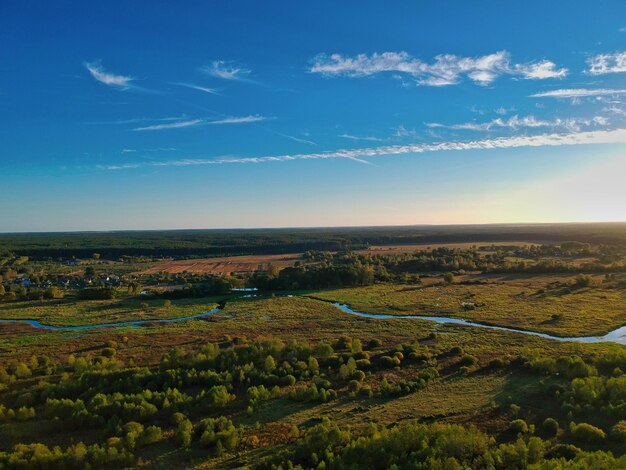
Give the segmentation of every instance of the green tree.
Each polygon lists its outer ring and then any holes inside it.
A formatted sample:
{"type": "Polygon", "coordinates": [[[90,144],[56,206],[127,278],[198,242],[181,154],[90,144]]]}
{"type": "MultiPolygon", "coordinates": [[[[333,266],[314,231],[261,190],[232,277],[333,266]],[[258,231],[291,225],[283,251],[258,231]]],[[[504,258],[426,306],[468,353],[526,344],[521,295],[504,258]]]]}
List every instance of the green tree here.
{"type": "Polygon", "coordinates": [[[193,427],[192,422],[188,419],[183,419],[178,425],[174,435],[174,439],[177,444],[181,447],[189,447],[191,443],[193,427]]]}
{"type": "Polygon", "coordinates": [[[274,358],[270,355],[268,355],[265,360],[264,365],[264,370],[267,372],[272,372],[276,369],[276,364],[274,358]]]}

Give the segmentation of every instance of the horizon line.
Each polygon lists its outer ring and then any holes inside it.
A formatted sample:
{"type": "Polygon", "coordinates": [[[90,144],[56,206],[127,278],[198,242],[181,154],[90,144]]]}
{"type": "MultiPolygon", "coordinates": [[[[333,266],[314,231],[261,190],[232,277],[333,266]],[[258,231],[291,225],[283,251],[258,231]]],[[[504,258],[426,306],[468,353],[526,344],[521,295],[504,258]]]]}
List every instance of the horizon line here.
{"type": "Polygon", "coordinates": [[[131,229],[75,230],[65,231],[61,230],[39,231],[0,231],[0,236],[6,235],[63,234],[96,234],[100,233],[157,232],[221,231],[265,231],[307,230],[356,229],[414,228],[427,227],[491,227],[534,226],[575,225],[593,225],[626,224],[626,220],[614,220],[612,221],[580,221],[558,222],[510,222],[476,223],[420,224],[358,225],[316,226],[288,226],[266,227],[228,227],[206,228],[178,228],[144,229],[139,228],[131,229]]]}

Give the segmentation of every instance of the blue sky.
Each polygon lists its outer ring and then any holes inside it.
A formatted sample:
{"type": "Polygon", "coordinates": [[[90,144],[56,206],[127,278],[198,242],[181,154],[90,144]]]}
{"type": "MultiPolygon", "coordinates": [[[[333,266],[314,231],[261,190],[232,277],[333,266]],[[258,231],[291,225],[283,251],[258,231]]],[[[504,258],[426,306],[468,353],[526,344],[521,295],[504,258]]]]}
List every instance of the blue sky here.
{"type": "Polygon", "coordinates": [[[476,223],[626,220],[626,10],[622,1],[316,2],[188,1],[182,6],[169,2],[56,2],[4,0],[0,7],[0,231],[20,231],[476,223]]]}

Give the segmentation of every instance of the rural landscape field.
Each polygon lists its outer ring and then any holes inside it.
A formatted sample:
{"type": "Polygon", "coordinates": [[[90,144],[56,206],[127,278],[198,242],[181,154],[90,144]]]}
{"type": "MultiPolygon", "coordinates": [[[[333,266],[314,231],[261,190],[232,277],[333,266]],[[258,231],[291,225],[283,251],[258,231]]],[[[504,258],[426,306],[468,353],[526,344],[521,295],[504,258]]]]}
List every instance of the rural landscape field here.
{"type": "Polygon", "coordinates": [[[0,470],[545,470],[626,469],[626,10],[624,0],[394,1],[357,0],[297,2],[283,0],[89,1],[0,0],[0,470]]]}
{"type": "Polygon", "coordinates": [[[376,230],[278,231],[269,244],[253,232],[239,233],[239,244],[211,257],[202,254],[233,234],[164,232],[147,247],[135,244],[136,254],[106,256],[142,233],[83,234],[84,244],[74,234],[0,235],[4,250],[1,257],[0,350],[2,462],[6,467],[287,468],[359,467],[446,468],[622,468],[626,446],[626,375],[626,223],[520,227],[497,226],[465,228],[466,243],[456,229],[436,228],[441,242],[435,241],[432,228],[411,227],[376,230]],[[290,250],[294,240],[334,248],[297,253],[290,250]],[[176,253],[177,241],[191,238],[201,254],[176,253]],[[75,256],[85,243],[94,248],[91,256],[75,256]],[[383,235],[390,244],[377,244],[383,235]]]}

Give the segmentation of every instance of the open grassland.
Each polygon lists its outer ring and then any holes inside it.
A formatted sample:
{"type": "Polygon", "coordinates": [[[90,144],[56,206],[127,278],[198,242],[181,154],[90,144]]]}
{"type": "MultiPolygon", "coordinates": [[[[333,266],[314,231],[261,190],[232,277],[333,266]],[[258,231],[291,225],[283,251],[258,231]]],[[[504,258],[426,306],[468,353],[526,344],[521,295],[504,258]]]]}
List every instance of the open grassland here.
{"type": "MultiPolygon", "coordinates": [[[[585,288],[572,290],[565,288],[548,288],[556,276],[518,276],[513,279],[492,278],[483,284],[442,284],[409,286],[403,285],[382,284],[361,288],[329,290],[313,294],[317,298],[349,304],[356,311],[375,313],[453,316],[502,326],[518,328],[564,336],[590,336],[604,334],[626,323],[626,292],[622,289],[585,288]],[[462,305],[472,305],[471,309],[462,305]]],[[[559,277],[566,282],[572,278],[559,277]]]]}
{"type": "MultiPolygon", "coordinates": [[[[243,337],[257,339],[268,337],[281,337],[313,342],[332,341],[343,334],[368,339],[377,338],[388,344],[417,341],[431,343],[429,336],[435,329],[434,323],[417,319],[371,319],[356,317],[342,312],[328,302],[302,297],[277,297],[231,301],[220,313],[209,317],[172,323],[150,323],[140,327],[101,328],[68,332],[40,330],[24,324],[0,324],[0,357],[6,361],[17,356],[28,357],[35,351],[62,358],[80,351],[96,350],[109,339],[113,339],[120,344],[119,357],[131,358],[139,363],[151,363],[174,346],[198,345],[228,337],[243,337]]],[[[619,349],[619,345],[609,344],[587,345],[571,342],[562,343],[522,334],[451,325],[438,325],[437,343],[447,346],[461,345],[468,351],[488,358],[502,353],[515,354],[534,348],[541,350],[549,349],[572,353],[619,349]]],[[[186,314],[191,307],[201,310],[209,309],[216,305],[214,298],[205,298],[187,306],[186,314]]],[[[72,316],[67,318],[68,324],[76,324],[79,318],[72,316]]]]}
{"type": "Polygon", "coordinates": [[[51,300],[41,300],[0,304],[0,318],[4,319],[25,320],[36,320],[45,325],[60,326],[73,326],[88,325],[96,323],[113,323],[129,321],[144,321],[182,317],[211,311],[224,296],[195,299],[182,299],[167,303],[162,299],[140,299],[128,297],[109,300],[78,300],[70,298],[51,300]]]}

